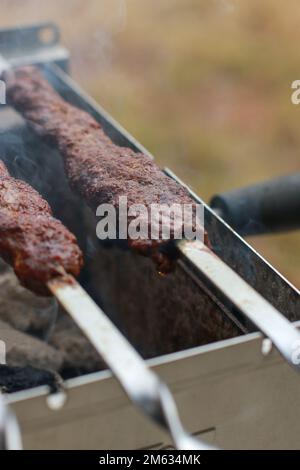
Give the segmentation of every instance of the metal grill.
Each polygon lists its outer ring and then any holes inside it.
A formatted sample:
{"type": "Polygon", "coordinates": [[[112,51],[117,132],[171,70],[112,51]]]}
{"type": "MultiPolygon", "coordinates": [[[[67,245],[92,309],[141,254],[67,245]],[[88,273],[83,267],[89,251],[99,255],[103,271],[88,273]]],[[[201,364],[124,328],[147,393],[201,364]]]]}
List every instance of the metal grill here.
{"type": "MultiPolygon", "coordinates": [[[[299,344],[300,336],[296,327],[291,322],[299,320],[299,292],[291,285],[188,188],[193,198],[205,206],[205,224],[212,246],[212,250],[196,242],[179,241],[179,274],[169,281],[165,302],[169,316],[173,315],[172,309],[176,304],[176,319],[188,315],[187,308],[199,313],[199,318],[190,316],[186,338],[180,338],[166,349],[162,340],[147,343],[146,336],[157,335],[163,329],[157,316],[157,306],[148,304],[149,315],[153,313],[153,322],[140,343],[139,338],[144,318],[137,318],[135,309],[131,307],[131,317],[127,318],[123,306],[133,293],[128,280],[118,278],[118,285],[115,284],[117,260],[123,259],[129,276],[136,281],[145,270],[153,276],[146,261],[131,257],[117,248],[107,249],[97,245],[97,254],[106,260],[106,268],[90,263],[88,275],[80,281],[96,303],[102,307],[143,356],[154,357],[149,363],[170,386],[178,403],[181,416],[190,432],[223,447],[230,445],[231,428],[226,441],[224,432],[217,438],[222,418],[232,424],[241,415],[242,403],[234,418],[234,407],[229,398],[230,377],[239,391],[243,386],[242,378],[245,373],[259,377],[262,369],[283,369],[292,388],[295,378],[286,363],[298,370],[299,364],[294,359],[295,345],[299,344]],[[274,351],[266,358],[260,350],[260,336],[253,332],[259,330],[271,341],[285,359],[280,359],[274,351]],[[180,295],[181,283],[185,284],[193,296],[189,306],[180,295]],[[209,342],[191,332],[198,328],[211,333],[209,342]],[[128,292],[128,298],[118,294],[118,289],[128,292]],[[225,397],[219,396],[223,380],[225,397]],[[202,400],[207,400],[208,411],[203,408],[202,400]],[[179,293],[174,301],[174,291],[179,293]]],[[[72,379],[66,383],[66,392],[70,400],[58,400],[44,389],[21,392],[7,399],[15,410],[23,429],[25,447],[48,448],[91,448],[97,445],[103,448],[124,447],[161,447],[169,445],[164,433],[138,414],[120,393],[109,372],[104,371],[88,377],[72,379]],[[99,430],[105,421],[105,413],[110,415],[110,431],[99,438],[99,430]],[[83,437],[81,430],[71,431],[74,422],[80,423],[88,429],[89,439],[83,437]],[[118,436],[114,436],[115,425],[119,427],[118,436]]],[[[56,26],[48,23],[31,27],[0,31],[0,68],[5,69],[30,64],[39,65],[50,83],[66,100],[90,113],[102,126],[111,139],[119,145],[128,146],[138,152],[149,153],[84,92],[68,75],[69,52],[59,45],[59,32],[56,26]],[[46,44],[41,39],[45,30],[50,31],[49,40],[46,44]]],[[[119,347],[119,359],[131,351],[136,365],[126,371],[119,367],[119,360],[111,355],[106,361],[127,393],[132,403],[140,407],[156,421],[162,422],[170,433],[177,448],[205,447],[185,432],[177,416],[173,400],[169,392],[148,369],[148,364],[130,348],[119,331],[109,322],[113,343],[119,347]]],[[[31,154],[38,168],[35,177],[35,186],[50,200],[60,218],[61,193],[56,201],[53,179],[61,169],[54,162],[46,175],[42,174],[47,161],[41,161],[38,151],[43,151],[45,145],[28,131],[23,121],[6,106],[0,109],[2,153],[7,165],[17,177],[21,166],[12,165],[9,135],[18,135],[24,152],[31,154]]],[[[76,200],[87,223],[84,230],[74,222],[74,233],[86,243],[86,233],[94,230],[91,215],[83,203],[76,200]]],[[[265,384],[253,385],[254,396],[261,389],[262,397],[276,375],[272,374],[265,384]]],[[[32,175],[26,172],[26,161],[21,175],[31,183],[32,175]]],[[[168,175],[183,184],[170,170],[164,169],[168,175]]],[[[70,292],[71,299],[61,298],[62,303],[76,301],[70,292]]],[[[267,425],[267,431],[271,433],[273,420],[267,425]]],[[[235,435],[237,446],[241,445],[239,437],[235,435]]],[[[158,289],[156,280],[149,285],[158,289]]],[[[146,288],[139,293],[142,300],[146,288]]],[[[68,203],[68,193],[62,195],[68,203]]]]}

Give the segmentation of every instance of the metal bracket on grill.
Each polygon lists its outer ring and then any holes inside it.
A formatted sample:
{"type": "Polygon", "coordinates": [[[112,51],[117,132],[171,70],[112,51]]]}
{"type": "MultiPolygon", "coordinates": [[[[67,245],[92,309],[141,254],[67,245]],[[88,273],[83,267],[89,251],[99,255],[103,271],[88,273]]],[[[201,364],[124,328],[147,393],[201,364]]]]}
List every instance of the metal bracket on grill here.
{"type": "Polygon", "coordinates": [[[55,63],[67,72],[69,61],[69,54],[68,50],[59,44],[60,36],[59,28],[53,23],[46,22],[20,28],[9,28],[0,30],[0,71],[8,66],[13,67],[38,64],[55,63]]]}

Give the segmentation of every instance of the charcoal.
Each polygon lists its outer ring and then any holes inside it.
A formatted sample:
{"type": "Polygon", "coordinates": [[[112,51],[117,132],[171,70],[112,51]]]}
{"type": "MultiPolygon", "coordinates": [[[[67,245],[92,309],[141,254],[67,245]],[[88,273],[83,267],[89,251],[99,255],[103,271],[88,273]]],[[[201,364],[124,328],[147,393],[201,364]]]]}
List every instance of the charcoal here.
{"type": "Polygon", "coordinates": [[[39,297],[21,286],[12,269],[0,259],[0,296],[1,300],[0,305],[0,319],[8,323],[20,331],[33,333],[42,338],[46,337],[51,329],[52,324],[55,320],[58,308],[55,299],[49,298],[39,297]]]}
{"type": "Polygon", "coordinates": [[[66,377],[83,374],[100,370],[106,367],[100,356],[85,336],[81,332],[72,319],[65,314],[60,314],[55,325],[53,333],[49,340],[49,344],[58,350],[62,354],[64,359],[62,367],[62,374],[66,377]]]}
{"type": "Polygon", "coordinates": [[[0,391],[3,393],[11,393],[44,385],[48,385],[53,393],[59,388],[57,377],[54,373],[49,371],[35,368],[29,366],[27,367],[12,367],[5,365],[0,365],[0,391]]]}

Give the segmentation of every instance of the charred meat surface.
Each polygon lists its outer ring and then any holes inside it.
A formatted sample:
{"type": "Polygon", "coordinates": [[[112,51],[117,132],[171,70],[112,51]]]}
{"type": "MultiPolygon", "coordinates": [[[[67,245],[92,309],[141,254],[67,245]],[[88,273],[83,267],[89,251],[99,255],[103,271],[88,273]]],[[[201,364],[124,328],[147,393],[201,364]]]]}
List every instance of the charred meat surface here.
{"type": "MultiPolygon", "coordinates": [[[[128,207],[134,204],[143,204],[147,209],[149,214],[151,204],[157,204],[169,207],[174,204],[189,204],[195,210],[195,204],[187,190],[162,172],[160,168],[148,156],[114,144],[104,132],[100,124],[88,113],[73,106],[62,99],[46,80],[38,69],[33,67],[23,67],[6,75],[8,100],[23,116],[37,134],[59,149],[64,158],[65,168],[71,187],[83,197],[94,211],[101,203],[110,203],[119,211],[119,196],[127,196],[128,207]]],[[[129,237],[129,246],[140,253],[152,256],[161,271],[168,271],[172,264],[169,256],[164,255],[164,249],[170,245],[169,241],[176,238],[176,216],[170,216],[170,233],[168,238],[164,240],[160,235],[158,241],[151,239],[150,218],[147,214],[148,228],[148,239],[133,239],[129,237]]],[[[157,232],[161,235],[162,231],[162,217],[158,222],[157,232]]]]}
{"type": "Polygon", "coordinates": [[[30,186],[22,181],[11,177],[3,162],[0,162],[0,254],[6,262],[12,265],[17,276],[23,285],[38,294],[43,295],[50,295],[46,286],[46,282],[59,275],[59,269],[64,268],[66,272],[75,276],[79,274],[82,264],[82,254],[77,244],[75,236],[67,230],[61,222],[53,217],[51,209],[47,202],[30,186]]]}

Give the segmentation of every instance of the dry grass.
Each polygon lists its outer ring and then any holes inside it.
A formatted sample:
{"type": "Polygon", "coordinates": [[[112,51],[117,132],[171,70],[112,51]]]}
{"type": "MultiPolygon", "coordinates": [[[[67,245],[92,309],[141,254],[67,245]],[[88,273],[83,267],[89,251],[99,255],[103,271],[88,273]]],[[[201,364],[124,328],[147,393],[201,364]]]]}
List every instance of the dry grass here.
{"type": "MultiPolygon", "coordinates": [[[[214,193],[290,172],[299,171],[300,134],[298,130],[300,119],[300,107],[293,106],[290,101],[290,83],[300,77],[299,31],[300,6],[297,0],[283,2],[270,0],[147,0],[108,1],[58,0],[40,2],[36,0],[0,0],[1,14],[1,26],[50,19],[56,21],[62,28],[64,41],[72,53],[73,73],[77,80],[134,135],[155,154],[159,163],[171,167],[207,201],[214,193]]],[[[300,234],[294,233],[250,240],[265,256],[295,284],[300,285],[300,234]]]]}

